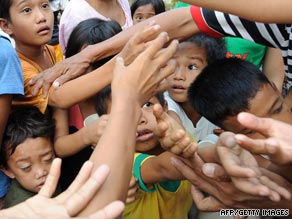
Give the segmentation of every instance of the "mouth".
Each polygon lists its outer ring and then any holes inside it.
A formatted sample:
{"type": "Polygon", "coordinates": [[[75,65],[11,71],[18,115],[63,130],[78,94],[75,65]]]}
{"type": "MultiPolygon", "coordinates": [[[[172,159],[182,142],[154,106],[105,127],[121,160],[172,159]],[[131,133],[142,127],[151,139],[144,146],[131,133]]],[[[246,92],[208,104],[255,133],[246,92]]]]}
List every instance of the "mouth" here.
{"type": "Polygon", "coordinates": [[[43,183],[41,183],[36,187],[40,190],[42,188],[45,183],[46,182],[41,182],[43,183]]]}
{"type": "Polygon", "coordinates": [[[179,93],[185,92],[187,90],[184,86],[178,85],[174,85],[171,87],[174,92],[179,93]]]}
{"type": "Polygon", "coordinates": [[[136,140],[137,142],[141,142],[146,141],[153,137],[154,133],[150,130],[139,130],[141,131],[137,131],[137,135],[136,140]]]}
{"type": "Polygon", "coordinates": [[[46,35],[50,32],[50,28],[47,26],[43,26],[45,27],[40,28],[37,33],[40,35],[46,35]]]}

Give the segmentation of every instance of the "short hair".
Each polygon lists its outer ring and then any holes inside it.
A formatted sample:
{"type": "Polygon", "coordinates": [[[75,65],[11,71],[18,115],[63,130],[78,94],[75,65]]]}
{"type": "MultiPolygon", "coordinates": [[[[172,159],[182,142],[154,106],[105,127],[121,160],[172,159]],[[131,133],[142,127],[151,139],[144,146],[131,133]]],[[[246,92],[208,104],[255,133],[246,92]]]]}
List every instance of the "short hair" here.
{"type": "Polygon", "coordinates": [[[240,112],[249,110],[250,106],[249,103],[251,99],[255,97],[259,90],[265,85],[270,85],[276,89],[273,85],[259,69],[258,67],[247,61],[235,58],[231,58],[229,59],[225,58],[216,61],[211,64],[206,66],[201,73],[191,85],[188,91],[188,99],[190,104],[196,111],[216,125],[224,129],[223,123],[227,117],[235,116],[240,112]]]}
{"type": "Polygon", "coordinates": [[[161,13],[165,12],[165,5],[163,0],[136,0],[132,3],[131,8],[131,16],[133,17],[134,14],[138,7],[139,8],[141,6],[148,5],[146,4],[151,4],[153,7],[155,11],[155,13],[156,15],[161,13]]]}
{"type": "Polygon", "coordinates": [[[0,18],[1,18],[5,19],[10,20],[10,8],[12,4],[12,0],[0,0],[0,18]]]}
{"type": "Polygon", "coordinates": [[[9,158],[15,151],[18,145],[24,142],[28,138],[46,137],[53,141],[55,129],[55,124],[52,118],[49,116],[42,114],[38,108],[34,106],[21,106],[14,108],[8,119],[7,124],[3,136],[2,144],[0,152],[0,165],[8,169],[7,162],[9,158]]]}
{"type": "MultiPolygon", "coordinates": [[[[80,22],[73,30],[68,40],[66,51],[66,58],[67,58],[76,54],[81,50],[83,46],[96,44],[108,39],[122,31],[122,29],[118,22],[111,20],[104,20],[97,18],[91,18],[80,22]]],[[[112,58],[111,56],[93,63],[94,68],[99,67],[104,64],[112,58]]]]}
{"type": "Polygon", "coordinates": [[[189,38],[182,42],[190,42],[195,44],[199,47],[204,49],[206,51],[207,57],[207,63],[209,64],[219,59],[222,59],[226,57],[226,54],[227,52],[225,40],[222,38],[217,38],[207,35],[204,33],[198,33],[189,38]]]}
{"type": "MultiPolygon", "coordinates": [[[[111,99],[111,86],[109,85],[103,89],[95,95],[94,99],[95,103],[95,107],[96,111],[99,116],[106,114],[107,114],[107,104],[111,99]]],[[[158,100],[161,105],[164,106],[165,102],[165,98],[164,97],[163,92],[160,92],[155,95],[155,96],[158,100]]]]}

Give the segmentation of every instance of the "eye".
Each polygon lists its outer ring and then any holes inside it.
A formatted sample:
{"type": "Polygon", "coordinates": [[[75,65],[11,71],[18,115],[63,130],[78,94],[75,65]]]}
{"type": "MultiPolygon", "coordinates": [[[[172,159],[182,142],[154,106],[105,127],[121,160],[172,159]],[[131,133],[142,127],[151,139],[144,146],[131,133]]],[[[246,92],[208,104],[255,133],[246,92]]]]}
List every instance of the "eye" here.
{"type": "Polygon", "coordinates": [[[51,163],[53,161],[54,157],[53,155],[49,155],[51,156],[44,157],[43,160],[45,163],[51,163]]]}
{"type": "Polygon", "coordinates": [[[143,108],[148,108],[152,106],[153,104],[150,102],[146,102],[143,106],[143,108]]]}
{"type": "Polygon", "coordinates": [[[50,8],[50,5],[48,3],[44,3],[43,5],[42,3],[42,8],[46,8],[44,9],[50,8]]]}
{"type": "Polygon", "coordinates": [[[278,108],[272,113],[276,114],[280,113],[282,111],[283,107],[283,103],[282,103],[279,108],[278,108]]]}
{"type": "Polygon", "coordinates": [[[136,16],[135,19],[138,20],[142,20],[142,16],[138,15],[140,16],[136,16]]]}
{"type": "Polygon", "coordinates": [[[20,167],[21,170],[25,172],[26,172],[30,171],[31,167],[31,165],[26,166],[20,167]]]}
{"type": "Polygon", "coordinates": [[[27,14],[32,11],[31,10],[31,9],[27,7],[23,9],[22,12],[26,14],[27,14]]]}
{"type": "Polygon", "coordinates": [[[189,65],[188,68],[190,70],[197,70],[199,68],[195,65],[189,65]]]}

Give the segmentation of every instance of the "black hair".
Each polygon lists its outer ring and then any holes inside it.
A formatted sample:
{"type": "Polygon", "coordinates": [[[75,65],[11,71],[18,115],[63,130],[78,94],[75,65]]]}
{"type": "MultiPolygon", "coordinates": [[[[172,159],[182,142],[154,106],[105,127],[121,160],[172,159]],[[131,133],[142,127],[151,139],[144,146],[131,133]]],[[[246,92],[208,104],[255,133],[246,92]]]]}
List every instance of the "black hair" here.
{"type": "Polygon", "coordinates": [[[209,64],[215,61],[216,60],[225,58],[226,56],[227,51],[225,41],[223,38],[216,38],[209,36],[204,33],[198,33],[182,42],[190,42],[195,44],[199,47],[204,49],[206,51],[207,57],[207,63],[209,64]]]}
{"type": "Polygon", "coordinates": [[[218,60],[206,66],[189,88],[188,93],[188,99],[190,104],[196,111],[216,125],[224,129],[223,123],[227,117],[235,116],[240,112],[249,110],[249,101],[256,96],[258,92],[263,86],[268,84],[274,87],[264,74],[260,71],[258,67],[247,61],[235,58],[229,58],[231,59],[223,58],[225,59],[218,60]]]}
{"type": "Polygon", "coordinates": [[[0,165],[8,169],[7,162],[9,158],[15,151],[18,145],[24,142],[27,138],[48,137],[52,141],[53,141],[55,129],[55,124],[52,118],[46,115],[42,114],[38,108],[34,106],[18,106],[13,109],[9,116],[5,130],[3,136],[2,144],[0,152],[0,165]]]}
{"type": "MultiPolygon", "coordinates": [[[[105,114],[107,114],[107,107],[108,101],[111,101],[111,86],[109,85],[107,86],[96,94],[94,98],[95,104],[95,108],[98,115],[101,116],[105,114]]],[[[155,96],[159,101],[159,102],[163,107],[165,103],[165,99],[163,93],[164,92],[159,92],[161,93],[157,93],[155,96]]]]}
{"type": "Polygon", "coordinates": [[[163,0],[136,0],[132,3],[131,8],[131,16],[133,17],[134,14],[138,7],[139,8],[141,6],[149,4],[153,5],[154,10],[156,15],[161,13],[165,12],[165,5],[163,0]]]}
{"type": "MultiPolygon", "coordinates": [[[[66,58],[74,55],[81,50],[83,46],[96,44],[108,39],[113,36],[122,31],[122,29],[118,22],[111,20],[104,20],[97,18],[91,18],[80,22],[73,30],[70,36],[67,44],[66,53],[66,58]]],[[[93,63],[93,67],[95,68],[99,67],[108,61],[114,56],[111,56],[93,63]]]]}
{"type": "Polygon", "coordinates": [[[12,4],[12,0],[0,0],[0,18],[1,18],[5,19],[9,21],[10,19],[10,9],[12,4]]]}

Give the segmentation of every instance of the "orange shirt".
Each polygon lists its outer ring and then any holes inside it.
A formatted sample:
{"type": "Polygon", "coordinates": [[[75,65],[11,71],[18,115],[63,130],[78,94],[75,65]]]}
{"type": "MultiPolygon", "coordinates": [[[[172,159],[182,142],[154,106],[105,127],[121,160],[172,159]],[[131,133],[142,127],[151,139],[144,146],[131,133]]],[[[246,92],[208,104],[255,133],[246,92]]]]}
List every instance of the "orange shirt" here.
{"type": "MultiPolygon", "coordinates": [[[[32,91],[33,87],[29,85],[29,81],[34,77],[41,72],[45,70],[46,69],[43,69],[35,62],[26,57],[22,54],[18,52],[18,56],[19,56],[22,67],[24,82],[24,96],[13,100],[13,105],[32,105],[38,107],[41,112],[45,113],[48,103],[48,97],[44,98],[42,96],[42,90],[40,90],[38,94],[36,96],[32,96],[32,91]]],[[[49,58],[51,63],[52,63],[52,67],[56,62],[56,57],[53,46],[45,45],[44,50],[44,51],[49,58]]]]}

